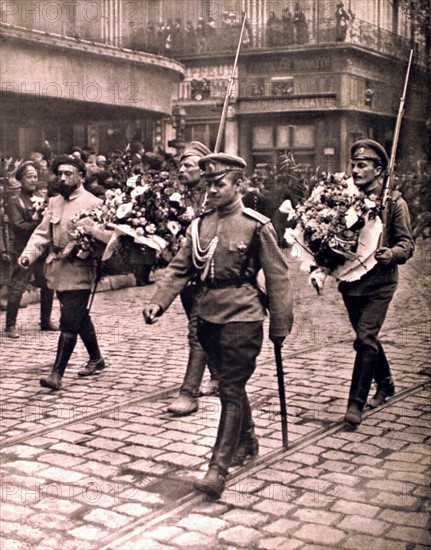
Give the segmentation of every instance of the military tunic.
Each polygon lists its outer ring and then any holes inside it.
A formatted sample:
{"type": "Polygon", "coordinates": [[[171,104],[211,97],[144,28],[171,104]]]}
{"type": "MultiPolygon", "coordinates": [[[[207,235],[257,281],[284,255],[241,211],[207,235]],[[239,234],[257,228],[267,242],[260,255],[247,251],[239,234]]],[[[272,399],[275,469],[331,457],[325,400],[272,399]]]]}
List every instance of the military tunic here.
{"type": "MultiPolygon", "coordinates": [[[[213,258],[213,269],[202,283],[198,296],[197,312],[199,317],[211,323],[222,324],[234,322],[246,322],[263,321],[265,313],[259,290],[255,282],[258,271],[262,268],[265,275],[266,288],[270,318],[270,334],[276,336],[286,336],[290,329],[291,321],[290,317],[292,296],[287,263],[278,246],[275,231],[267,218],[250,209],[246,209],[240,199],[223,210],[212,211],[199,218],[199,238],[202,249],[207,248],[214,237],[218,237],[218,243],[213,258]]],[[[176,296],[192,277],[196,270],[193,261],[192,225],[187,229],[186,242],[167,269],[165,276],[157,288],[152,300],[164,310],[168,308],[176,296]]]]}
{"type": "Polygon", "coordinates": [[[94,259],[90,257],[86,259],[72,258],[69,255],[74,244],[73,231],[76,227],[71,221],[74,216],[84,210],[90,210],[96,208],[102,204],[102,200],[90,193],[80,186],[66,199],[59,195],[54,197],[49,200],[47,209],[41,222],[35,230],[22,252],[21,257],[27,257],[32,264],[49,246],[49,253],[45,261],[45,274],[49,287],[58,291],[64,291],[90,289],[93,284],[96,273],[96,267],[94,259]]]}
{"type": "MultiPolygon", "coordinates": [[[[389,247],[393,255],[392,261],[386,265],[379,263],[372,269],[357,281],[340,283],[339,288],[348,313],[351,324],[355,332],[356,336],[353,347],[357,351],[349,396],[349,402],[357,402],[362,409],[366,402],[373,378],[379,390],[393,388],[393,383],[390,366],[383,347],[379,339],[379,334],[398,283],[398,264],[404,264],[412,255],[414,251],[414,242],[411,231],[409,211],[406,203],[399,192],[394,192],[389,217],[388,242],[383,245],[389,247]]],[[[381,189],[380,185],[375,185],[366,192],[381,195],[381,189]]]]}
{"type": "Polygon", "coordinates": [[[275,231],[267,218],[255,211],[244,207],[240,197],[235,202],[197,218],[188,229],[186,242],[169,266],[151,301],[165,310],[194,274],[198,271],[201,281],[197,295],[198,337],[204,350],[215,364],[219,373],[219,395],[222,407],[218,432],[209,467],[216,467],[225,475],[228,471],[239,442],[253,429],[252,413],[245,386],[256,368],[256,359],[261,349],[265,311],[256,282],[257,273],[262,267],[265,277],[270,317],[269,336],[284,338],[292,327],[292,293],[286,261],[278,247],[275,231]]]}

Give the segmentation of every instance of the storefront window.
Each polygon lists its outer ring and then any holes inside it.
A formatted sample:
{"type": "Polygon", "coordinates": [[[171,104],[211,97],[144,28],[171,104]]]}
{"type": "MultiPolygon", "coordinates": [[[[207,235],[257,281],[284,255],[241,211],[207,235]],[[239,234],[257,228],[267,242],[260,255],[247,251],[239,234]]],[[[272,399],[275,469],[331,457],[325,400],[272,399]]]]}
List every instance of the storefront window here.
{"type": "Polygon", "coordinates": [[[315,151],[314,125],[310,124],[304,125],[282,124],[268,126],[255,126],[252,130],[252,152],[253,164],[262,163],[276,164],[280,155],[288,151],[292,153],[296,162],[312,165],[314,161],[315,151]]]}
{"type": "Polygon", "coordinates": [[[256,126],[253,128],[252,139],[252,146],[253,150],[272,149],[273,147],[273,126],[256,126]]]}
{"type": "Polygon", "coordinates": [[[292,147],[295,149],[314,149],[314,127],[310,125],[304,125],[302,126],[295,126],[293,134],[293,142],[292,147]]]}

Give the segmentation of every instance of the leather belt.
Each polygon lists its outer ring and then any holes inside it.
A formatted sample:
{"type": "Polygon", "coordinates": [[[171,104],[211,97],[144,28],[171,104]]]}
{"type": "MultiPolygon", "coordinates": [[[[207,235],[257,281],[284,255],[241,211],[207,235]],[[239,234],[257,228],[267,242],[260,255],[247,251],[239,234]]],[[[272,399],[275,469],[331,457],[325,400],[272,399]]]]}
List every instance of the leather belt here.
{"type": "Polygon", "coordinates": [[[214,289],[222,289],[227,288],[240,287],[246,285],[251,285],[256,286],[256,282],[254,278],[250,277],[235,277],[237,278],[221,279],[206,279],[203,283],[203,285],[209,288],[214,289]]]}

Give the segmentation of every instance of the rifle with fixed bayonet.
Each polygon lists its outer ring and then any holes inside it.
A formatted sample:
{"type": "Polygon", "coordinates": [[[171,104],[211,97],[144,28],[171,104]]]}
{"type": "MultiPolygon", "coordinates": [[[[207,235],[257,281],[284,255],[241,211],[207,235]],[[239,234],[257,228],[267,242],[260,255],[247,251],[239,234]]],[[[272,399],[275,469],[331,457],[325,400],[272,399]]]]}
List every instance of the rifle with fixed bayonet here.
{"type": "Polygon", "coordinates": [[[400,102],[396,123],[389,164],[384,182],[382,193],[381,215],[383,226],[378,248],[387,246],[388,236],[388,228],[390,220],[390,214],[392,198],[391,199],[393,183],[392,182],[394,173],[396,156],[402,120],[404,113],[404,108],[409,78],[413,55],[413,50],[411,50],[406,74],[402,96],[400,102]]]}
{"type": "Polygon", "coordinates": [[[241,47],[246,23],[246,12],[247,11],[243,10],[243,17],[240,35],[232,71],[228,84],[223,106],[222,113],[219,125],[217,137],[215,146],[214,153],[219,153],[223,136],[225,124],[227,116],[230,99],[232,95],[235,81],[238,62],[241,47]]]}

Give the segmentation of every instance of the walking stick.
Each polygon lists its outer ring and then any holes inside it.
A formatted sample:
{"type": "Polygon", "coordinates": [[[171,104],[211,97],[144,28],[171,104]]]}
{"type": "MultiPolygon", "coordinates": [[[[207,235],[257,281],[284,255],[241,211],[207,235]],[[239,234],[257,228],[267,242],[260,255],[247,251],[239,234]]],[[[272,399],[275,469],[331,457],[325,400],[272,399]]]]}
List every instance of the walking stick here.
{"type": "Polygon", "coordinates": [[[94,298],[95,295],[97,290],[98,285],[102,277],[102,262],[100,258],[96,258],[96,276],[90,296],[87,308],[87,312],[90,313],[90,312],[94,298]]]}
{"type": "Polygon", "coordinates": [[[282,442],[284,448],[288,448],[288,434],[287,411],[284,380],[284,374],[282,358],[281,350],[281,346],[274,343],[274,348],[276,364],[278,385],[280,404],[281,421],[282,433],[282,442]]]}

